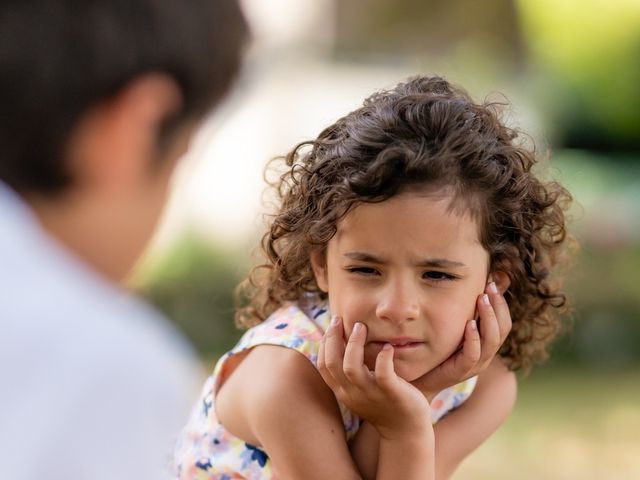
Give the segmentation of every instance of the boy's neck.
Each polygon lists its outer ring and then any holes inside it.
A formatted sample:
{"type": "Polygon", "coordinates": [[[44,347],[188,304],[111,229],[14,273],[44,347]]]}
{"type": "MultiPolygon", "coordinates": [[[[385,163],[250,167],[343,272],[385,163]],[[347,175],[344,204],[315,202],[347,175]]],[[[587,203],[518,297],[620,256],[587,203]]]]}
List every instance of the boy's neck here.
{"type": "Polygon", "coordinates": [[[29,195],[26,199],[27,204],[31,207],[44,230],[59,243],[79,258],[83,262],[112,282],[121,282],[128,272],[128,268],[123,261],[123,253],[118,246],[119,232],[110,225],[108,213],[93,202],[82,198],[73,192],[69,192],[54,198],[37,195],[29,195]]]}

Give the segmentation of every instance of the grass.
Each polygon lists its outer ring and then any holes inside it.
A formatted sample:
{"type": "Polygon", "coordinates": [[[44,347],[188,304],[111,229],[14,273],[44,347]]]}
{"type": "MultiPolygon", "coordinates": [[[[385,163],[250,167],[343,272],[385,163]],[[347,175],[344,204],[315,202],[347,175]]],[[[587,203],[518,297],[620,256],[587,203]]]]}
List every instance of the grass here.
{"type": "Polygon", "coordinates": [[[453,477],[454,480],[513,479],[592,480],[628,480],[640,478],[640,386],[638,371],[606,372],[542,370],[520,382],[519,399],[511,416],[501,429],[466,460],[453,477]]]}

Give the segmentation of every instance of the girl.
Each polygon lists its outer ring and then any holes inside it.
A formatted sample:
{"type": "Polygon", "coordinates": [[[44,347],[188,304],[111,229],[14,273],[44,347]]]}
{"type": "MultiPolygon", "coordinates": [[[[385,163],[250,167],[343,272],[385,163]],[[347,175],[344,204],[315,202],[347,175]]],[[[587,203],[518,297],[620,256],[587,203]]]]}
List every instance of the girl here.
{"type": "Polygon", "coordinates": [[[285,158],[287,170],[275,184],[281,203],[262,242],[268,260],[250,273],[244,291],[249,293],[247,305],[236,313],[240,325],[251,327],[236,347],[221,358],[206,385],[176,453],[180,479],[448,479],[458,464],[505,421],[517,397],[514,370],[529,369],[533,361],[545,358],[545,348],[558,330],[557,310],[566,303],[553,272],[566,241],[564,209],[571,196],[557,183],[543,183],[532,174],[536,156],[518,141],[518,134],[500,121],[496,104],[475,104],[465,92],[439,77],[418,77],[365,99],[364,105],[324,130],[316,140],[298,145],[285,158]]]}

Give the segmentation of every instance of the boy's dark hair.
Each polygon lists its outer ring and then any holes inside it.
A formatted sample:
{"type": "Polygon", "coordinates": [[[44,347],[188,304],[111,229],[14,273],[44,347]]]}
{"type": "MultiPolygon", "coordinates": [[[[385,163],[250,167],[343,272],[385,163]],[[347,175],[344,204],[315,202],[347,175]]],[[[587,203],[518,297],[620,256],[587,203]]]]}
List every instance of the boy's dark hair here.
{"type": "Polygon", "coordinates": [[[137,76],[152,72],[166,73],[175,80],[181,91],[183,103],[182,110],[165,125],[163,137],[168,136],[187,121],[201,117],[225,92],[239,67],[241,51],[247,35],[247,27],[236,0],[3,0],[0,4],[0,109],[0,178],[17,190],[55,193],[69,184],[70,178],[65,168],[63,150],[74,125],[89,107],[112,96],[137,76]]]}
{"type": "Polygon", "coordinates": [[[310,292],[326,298],[317,286],[310,262],[310,253],[315,249],[324,249],[336,231],[338,221],[361,202],[380,202],[409,189],[441,187],[452,193],[451,210],[470,213],[478,220],[480,241],[490,256],[490,271],[505,271],[512,281],[505,295],[511,311],[513,329],[499,352],[511,368],[528,370],[534,361],[546,358],[546,346],[556,336],[560,324],[556,311],[565,306],[565,296],[561,289],[561,276],[553,276],[564,254],[568,239],[564,212],[572,197],[559,183],[541,181],[531,170],[537,162],[535,152],[525,146],[518,132],[504,125],[500,118],[501,104],[474,102],[465,91],[438,77],[416,77],[390,90],[377,93],[366,99],[363,106],[340,119],[321,133],[316,140],[301,143],[283,158],[287,170],[274,184],[280,203],[262,243],[267,262],[253,269],[248,278],[239,288],[240,301],[248,300],[248,304],[238,310],[236,320],[241,326],[250,326],[263,320],[285,302],[303,300],[310,292]]]}

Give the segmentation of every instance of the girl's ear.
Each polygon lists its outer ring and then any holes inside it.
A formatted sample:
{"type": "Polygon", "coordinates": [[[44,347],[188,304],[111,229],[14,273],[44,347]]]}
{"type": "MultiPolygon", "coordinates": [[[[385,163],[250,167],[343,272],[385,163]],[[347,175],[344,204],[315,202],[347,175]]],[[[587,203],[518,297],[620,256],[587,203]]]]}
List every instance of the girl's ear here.
{"type": "Polygon", "coordinates": [[[326,257],[324,251],[319,249],[315,249],[311,251],[310,258],[312,269],[318,286],[323,293],[328,293],[328,279],[326,261],[326,257]]]}
{"type": "Polygon", "coordinates": [[[491,273],[489,277],[489,281],[495,282],[499,292],[503,295],[507,290],[511,284],[510,277],[505,272],[501,271],[497,271],[491,273]]]}

